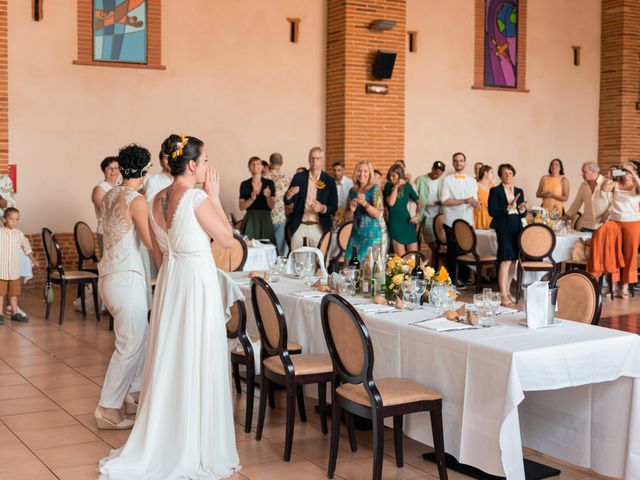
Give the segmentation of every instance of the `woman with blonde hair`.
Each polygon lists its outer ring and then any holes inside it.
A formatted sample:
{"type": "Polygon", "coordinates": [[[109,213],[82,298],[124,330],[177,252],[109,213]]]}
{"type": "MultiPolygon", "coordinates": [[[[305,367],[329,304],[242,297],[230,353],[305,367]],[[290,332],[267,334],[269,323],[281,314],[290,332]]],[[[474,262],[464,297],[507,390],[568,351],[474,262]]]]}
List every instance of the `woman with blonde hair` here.
{"type": "Polygon", "coordinates": [[[347,207],[345,211],[345,221],[354,221],[347,247],[346,256],[347,261],[351,260],[353,248],[356,250],[359,260],[363,260],[369,248],[378,245],[382,242],[382,231],[380,219],[383,209],[381,189],[376,181],[373,166],[369,161],[359,161],[355,168],[353,176],[354,186],[349,192],[347,202],[347,207]]]}

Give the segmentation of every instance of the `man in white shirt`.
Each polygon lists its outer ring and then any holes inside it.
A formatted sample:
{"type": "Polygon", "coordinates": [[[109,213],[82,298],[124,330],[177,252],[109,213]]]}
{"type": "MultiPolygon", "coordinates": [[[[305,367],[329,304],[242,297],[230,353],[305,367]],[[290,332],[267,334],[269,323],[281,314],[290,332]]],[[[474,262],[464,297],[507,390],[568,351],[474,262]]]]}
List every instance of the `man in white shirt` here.
{"type": "Polygon", "coordinates": [[[444,228],[447,240],[447,251],[446,266],[454,284],[461,288],[465,285],[457,277],[464,282],[468,277],[468,271],[467,267],[461,267],[459,272],[456,272],[458,249],[453,229],[454,221],[460,219],[467,221],[470,225],[474,227],[473,214],[473,209],[479,205],[477,198],[478,190],[476,179],[465,174],[466,158],[462,152],[453,154],[452,161],[454,172],[446,176],[442,181],[439,195],[444,215],[444,228]]]}
{"type": "Polygon", "coordinates": [[[336,216],[337,223],[342,224],[344,220],[344,213],[347,207],[347,201],[349,192],[353,186],[353,180],[344,175],[344,165],[340,162],[334,162],[332,165],[333,175],[336,185],[338,200],[338,209],[335,216],[336,216]]]}
{"type": "Polygon", "coordinates": [[[585,162],[582,167],[582,176],[584,181],[580,186],[573,202],[568,210],[562,219],[566,221],[574,217],[583,205],[584,208],[580,220],[580,231],[585,232],[593,232],[607,219],[612,193],[602,191],[601,186],[605,179],[600,173],[600,168],[598,164],[594,162],[585,162]]]}

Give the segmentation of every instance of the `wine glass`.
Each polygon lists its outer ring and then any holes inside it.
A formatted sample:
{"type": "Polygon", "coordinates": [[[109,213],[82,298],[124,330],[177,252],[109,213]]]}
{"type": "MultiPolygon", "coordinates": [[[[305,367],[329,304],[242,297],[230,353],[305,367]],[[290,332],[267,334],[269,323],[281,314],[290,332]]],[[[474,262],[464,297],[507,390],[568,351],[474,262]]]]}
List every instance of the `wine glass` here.
{"type": "Polygon", "coordinates": [[[358,268],[354,267],[349,267],[348,272],[348,277],[351,283],[350,295],[354,296],[357,292],[357,287],[359,279],[360,272],[358,268]]]}
{"type": "Polygon", "coordinates": [[[419,304],[420,300],[422,296],[425,291],[426,287],[424,280],[418,278],[414,278],[411,280],[412,294],[415,300],[416,305],[419,304]]]}
{"type": "MultiPolygon", "coordinates": [[[[412,281],[404,281],[401,285],[403,296],[403,300],[404,304],[409,310],[413,310],[415,308],[414,301],[412,281]]],[[[415,302],[416,304],[419,302],[415,302]]]]}

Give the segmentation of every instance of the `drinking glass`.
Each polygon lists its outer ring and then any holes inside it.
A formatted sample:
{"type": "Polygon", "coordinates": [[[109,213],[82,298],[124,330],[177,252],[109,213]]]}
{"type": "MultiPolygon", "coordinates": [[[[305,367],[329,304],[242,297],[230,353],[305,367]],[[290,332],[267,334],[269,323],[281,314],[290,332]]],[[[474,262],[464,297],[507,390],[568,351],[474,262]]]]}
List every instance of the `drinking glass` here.
{"type": "Polygon", "coordinates": [[[485,302],[489,302],[491,297],[492,289],[490,288],[484,288],[482,293],[485,302]]]}
{"type": "Polygon", "coordinates": [[[480,310],[484,309],[485,305],[484,293],[477,293],[473,295],[473,302],[475,307],[479,314],[480,310]]]}
{"type": "Polygon", "coordinates": [[[415,278],[411,280],[412,292],[416,305],[420,303],[420,300],[425,291],[426,287],[424,280],[419,279],[415,278]]]}
{"type": "MultiPolygon", "coordinates": [[[[404,281],[401,286],[403,295],[403,300],[405,307],[411,310],[415,308],[414,301],[412,282],[410,281],[404,281]]],[[[419,302],[415,302],[416,304],[419,302]]]]}
{"type": "Polygon", "coordinates": [[[304,261],[303,263],[301,259],[296,259],[294,265],[294,270],[297,277],[298,278],[303,278],[304,268],[304,261]]]}
{"type": "Polygon", "coordinates": [[[490,305],[494,315],[495,316],[501,304],[501,296],[500,292],[492,292],[490,296],[490,305]]]}
{"type": "Polygon", "coordinates": [[[358,268],[354,267],[349,267],[348,271],[348,275],[351,282],[352,282],[353,288],[353,293],[350,294],[354,296],[357,292],[357,287],[359,279],[360,272],[358,268]]]}
{"type": "Polygon", "coordinates": [[[492,312],[490,308],[485,308],[479,309],[478,316],[478,323],[483,326],[488,327],[495,325],[495,316],[492,312]]]}

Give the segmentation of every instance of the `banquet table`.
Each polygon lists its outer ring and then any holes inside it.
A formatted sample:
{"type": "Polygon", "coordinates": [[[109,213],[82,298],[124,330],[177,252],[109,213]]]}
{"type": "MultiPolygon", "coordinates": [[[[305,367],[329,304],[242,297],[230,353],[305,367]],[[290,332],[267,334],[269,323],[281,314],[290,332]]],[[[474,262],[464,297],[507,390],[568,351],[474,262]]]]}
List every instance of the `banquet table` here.
{"type": "MultiPolygon", "coordinates": [[[[434,307],[425,306],[417,310],[362,314],[371,336],[375,354],[374,378],[397,376],[408,378],[443,392],[443,414],[446,451],[462,463],[474,466],[488,473],[524,480],[522,445],[607,476],[640,479],[640,336],[611,329],[563,320],[559,326],[533,330],[519,324],[524,317],[524,312],[501,313],[496,327],[450,332],[434,332],[413,323],[438,317],[434,307]]],[[[301,344],[305,353],[327,353],[320,317],[321,292],[313,293],[298,280],[285,278],[272,285],[286,314],[289,338],[301,344]]],[[[411,438],[432,446],[430,424],[426,415],[414,414],[406,417],[404,431],[411,438]]],[[[249,279],[239,271],[232,274],[250,303],[249,279]]],[[[344,297],[359,309],[370,303],[370,298],[344,297]]],[[[252,309],[248,304],[248,330],[254,335],[257,331],[252,309]]]]}
{"type": "Polygon", "coordinates": [[[246,261],[243,267],[243,271],[247,272],[254,271],[264,271],[270,269],[277,259],[277,250],[275,245],[257,242],[254,241],[252,246],[248,246],[248,253],[246,261]]]}
{"type": "MultiPolygon", "coordinates": [[[[556,233],[556,244],[552,253],[554,261],[561,262],[571,260],[573,248],[576,242],[580,239],[587,239],[591,238],[591,233],[579,232],[573,232],[569,233],[556,233]]],[[[494,230],[476,230],[477,246],[476,245],[477,252],[480,256],[487,255],[496,255],[498,247],[496,234],[494,230]]],[[[544,272],[526,272],[522,280],[526,284],[538,280],[546,273],[544,272]]]]}

